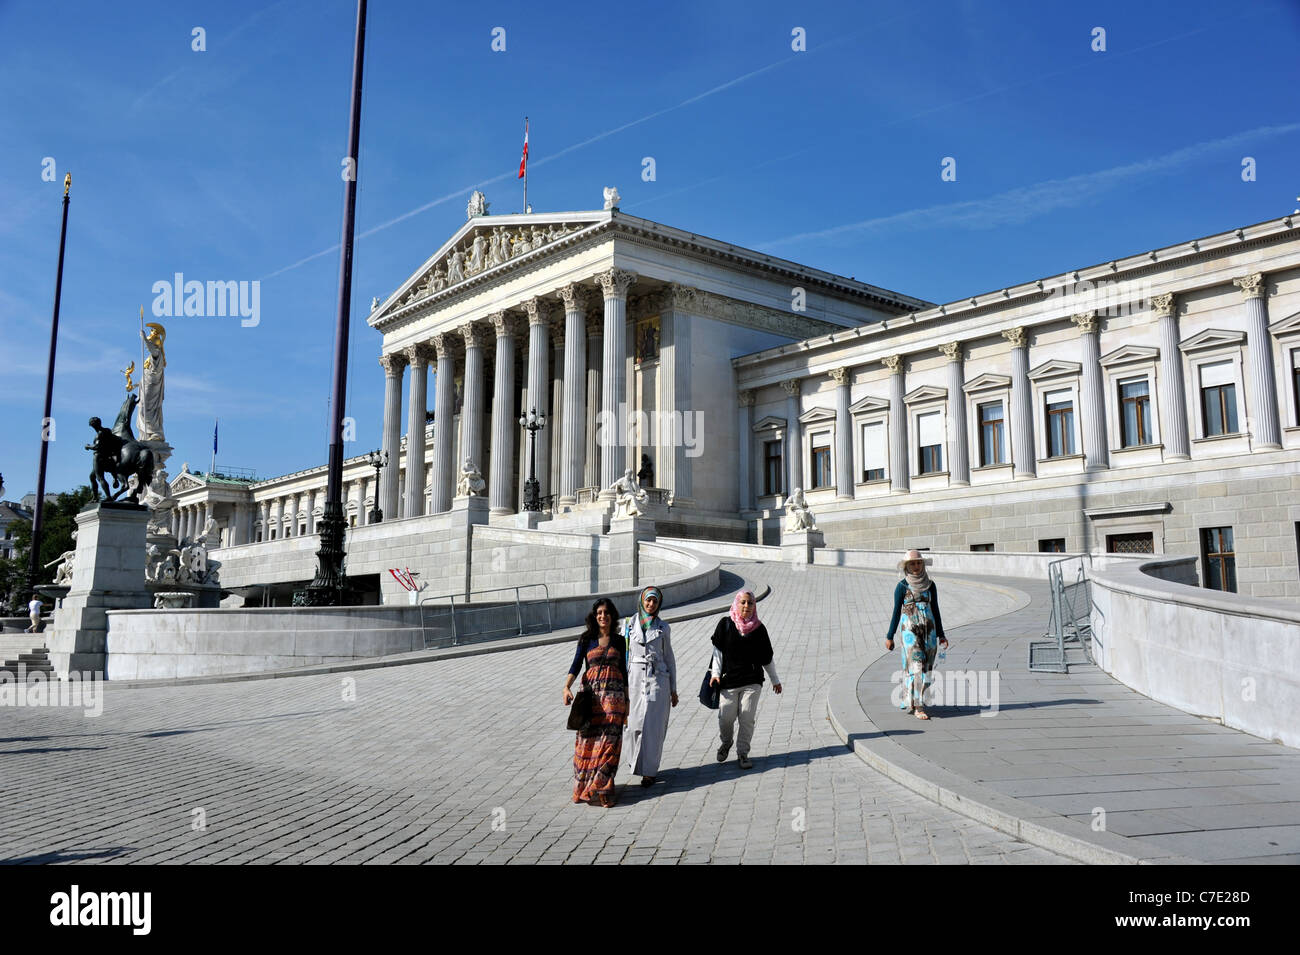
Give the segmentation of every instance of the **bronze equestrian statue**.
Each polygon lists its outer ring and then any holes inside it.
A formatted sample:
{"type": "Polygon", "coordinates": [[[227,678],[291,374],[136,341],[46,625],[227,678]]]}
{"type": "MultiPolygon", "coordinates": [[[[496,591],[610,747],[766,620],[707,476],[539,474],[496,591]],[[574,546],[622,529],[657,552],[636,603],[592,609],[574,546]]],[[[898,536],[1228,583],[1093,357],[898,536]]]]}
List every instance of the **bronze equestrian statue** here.
{"type": "Polygon", "coordinates": [[[131,392],[124,401],[111,431],[103,427],[99,417],[91,417],[88,424],[97,433],[93,443],[84,447],[93,452],[94,465],[90,477],[91,488],[96,501],[101,500],[100,489],[102,485],[104,500],[114,501],[125,493],[132,502],[137,504],[153,478],[154,458],[152,450],[138,443],[131,429],[130,418],[140,398],[131,392]],[[110,493],[106,476],[112,476],[117,489],[110,493]],[[136,478],[135,488],[130,487],[132,477],[136,478]]]}

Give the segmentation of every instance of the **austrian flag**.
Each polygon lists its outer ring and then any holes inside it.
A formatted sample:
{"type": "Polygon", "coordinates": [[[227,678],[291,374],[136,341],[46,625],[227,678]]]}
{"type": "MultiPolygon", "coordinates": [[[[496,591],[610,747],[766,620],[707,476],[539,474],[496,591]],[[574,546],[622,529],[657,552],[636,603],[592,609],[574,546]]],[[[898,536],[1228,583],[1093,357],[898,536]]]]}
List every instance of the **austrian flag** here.
{"type": "Polygon", "coordinates": [[[526,177],[526,168],[528,156],[528,124],[526,119],[525,133],[521,161],[517,178],[521,179],[526,177]]]}

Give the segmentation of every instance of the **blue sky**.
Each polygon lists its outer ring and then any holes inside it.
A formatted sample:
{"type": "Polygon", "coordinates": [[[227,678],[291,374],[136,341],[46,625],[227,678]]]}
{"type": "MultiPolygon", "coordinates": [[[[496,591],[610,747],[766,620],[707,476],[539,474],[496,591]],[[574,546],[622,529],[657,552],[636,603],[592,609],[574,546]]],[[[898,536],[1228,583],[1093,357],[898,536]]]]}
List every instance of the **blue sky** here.
{"type": "MultiPolygon", "coordinates": [[[[386,296],[462,223],[469,191],[482,187],[497,214],[521,210],[517,170],[524,114],[531,116],[530,202],[536,212],[600,208],[602,185],[619,187],[623,211],[940,302],[1287,214],[1300,205],[1300,4],[1296,0],[1060,3],[927,0],[846,3],[442,4],[374,0],[369,11],[361,138],[348,413],[358,421],[350,455],[379,446],[383,388],[378,337],[363,322],[371,296],[386,296]],[[956,158],[957,181],[940,180],[942,158],[956,158]],[[656,181],[641,180],[644,156],[655,157],[656,181]],[[806,30],[807,51],[791,50],[793,28],[806,30]],[[491,50],[493,27],[505,28],[506,51],[491,50]],[[1092,51],[1094,27],[1105,29],[1106,52],[1092,51]],[[1256,159],[1255,181],[1241,180],[1245,156],[1256,159]]],[[[64,172],[73,182],[47,489],[58,491],[86,482],[90,414],[112,419],[122,398],[121,367],[138,358],[138,306],[151,306],[153,283],[182,271],[188,280],[261,281],[260,324],[244,328],[237,318],[166,318],[168,364],[165,421],[174,461],[207,469],[214,417],[222,419],[219,463],[271,476],[325,462],[354,6],[347,0],[202,3],[0,3],[0,335],[7,361],[0,377],[0,464],[10,500],[34,490],[64,172]],[[41,181],[44,158],[53,157],[56,182],[41,181]],[[204,28],[206,51],[192,50],[194,27],[204,28]]]]}

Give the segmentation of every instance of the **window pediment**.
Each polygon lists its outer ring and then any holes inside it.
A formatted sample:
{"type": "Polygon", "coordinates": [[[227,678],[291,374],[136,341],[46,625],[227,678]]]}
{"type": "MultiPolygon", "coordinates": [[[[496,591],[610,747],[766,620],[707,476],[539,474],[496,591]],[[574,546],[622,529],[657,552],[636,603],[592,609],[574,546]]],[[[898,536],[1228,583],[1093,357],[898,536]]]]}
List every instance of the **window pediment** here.
{"type": "Polygon", "coordinates": [[[1245,343],[1246,336],[1245,332],[1220,329],[1208,329],[1179,344],[1179,349],[1185,354],[1226,346],[1239,346],[1245,343]]]}
{"type": "Polygon", "coordinates": [[[871,396],[867,396],[862,398],[850,405],[849,410],[851,415],[860,415],[874,413],[889,411],[889,404],[888,400],[871,396]]]}
{"type": "Polygon", "coordinates": [[[1054,359],[1043,363],[1028,372],[1028,378],[1033,381],[1049,380],[1056,378],[1081,376],[1081,363],[1054,359]]]}
{"type": "Polygon", "coordinates": [[[969,395],[987,391],[1010,389],[1011,381],[1010,376],[989,373],[985,373],[978,376],[963,386],[963,392],[969,395]]]}
{"type": "Polygon", "coordinates": [[[1142,362],[1159,360],[1159,349],[1154,347],[1133,345],[1125,345],[1110,352],[1100,358],[1098,363],[1103,367],[1111,367],[1142,362]]]}
{"type": "Polygon", "coordinates": [[[786,419],[773,416],[767,416],[754,424],[752,428],[753,432],[783,430],[787,427],[787,423],[786,419]]]}
{"type": "Polygon", "coordinates": [[[832,423],[836,420],[836,413],[834,409],[822,407],[816,407],[808,410],[799,415],[798,421],[803,424],[832,423]]]}
{"type": "Polygon", "coordinates": [[[907,404],[917,404],[934,401],[946,400],[948,395],[947,387],[923,385],[904,395],[903,401],[907,404]]]}

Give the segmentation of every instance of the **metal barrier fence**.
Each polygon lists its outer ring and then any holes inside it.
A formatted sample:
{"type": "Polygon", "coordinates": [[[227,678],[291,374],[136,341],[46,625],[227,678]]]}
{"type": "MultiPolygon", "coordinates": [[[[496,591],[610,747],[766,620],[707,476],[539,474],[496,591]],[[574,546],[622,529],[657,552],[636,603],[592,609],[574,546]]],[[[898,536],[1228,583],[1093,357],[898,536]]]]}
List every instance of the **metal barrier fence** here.
{"type": "Polygon", "coordinates": [[[425,649],[458,645],[461,641],[473,638],[515,636],[550,632],[553,628],[552,602],[547,584],[534,584],[470,592],[469,598],[453,593],[422,598],[419,603],[423,644],[425,649]],[[493,593],[510,593],[514,598],[483,602],[474,598],[493,593]],[[541,590],[541,598],[521,598],[521,591],[541,590]],[[437,601],[446,601],[445,605],[428,606],[437,601]]]}
{"type": "Polygon", "coordinates": [[[1046,636],[1049,640],[1030,642],[1028,668],[1033,671],[1065,673],[1069,668],[1068,649],[1077,648],[1091,661],[1091,592],[1083,557],[1069,557],[1048,564],[1048,574],[1051,599],[1051,615],[1046,636]]]}

